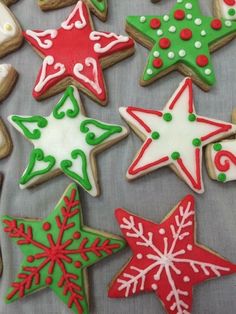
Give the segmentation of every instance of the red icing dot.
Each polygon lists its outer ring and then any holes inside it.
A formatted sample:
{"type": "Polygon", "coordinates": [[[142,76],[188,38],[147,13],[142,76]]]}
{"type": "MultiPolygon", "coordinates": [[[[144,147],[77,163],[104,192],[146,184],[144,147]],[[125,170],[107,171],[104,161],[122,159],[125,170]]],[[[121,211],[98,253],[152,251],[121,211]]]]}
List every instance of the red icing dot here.
{"type": "Polygon", "coordinates": [[[162,59],[160,58],[155,58],[153,61],[153,67],[158,68],[162,67],[163,63],[162,59]]]}
{"type": "Polygon", "coordinates": [[[79,239],[80,237],[80,233],[78,232],[74,232],[73,237],[75,239],[79,239]]]}
{"type": "Polygon", "coordinates": [[[177,20],[183,20],[185,17],[185,12],[182,10],[176,10],[174,13],[174,18],[177,20]]]}
{"type": "Polygon", "coordinates": [[[51,277],[47,277],[45,281],[47,285],[51,285],[52,283],[52,278],[51,277]]]}
{"type": "Polygon", "coordinates": [[[214,19],[211,23],[211,27],[216,30],[218,30],[222,28],[222,23],[220,19],[214,19]]]}
{"type": "Polygon", "coordinates": [[[225,3],[230,6],[234,6],[236,3],[236,1],[234,0],[224,0],[225,3]]]}
{"type": "Polygon", "coordinates": [[[51,224],[49,222],[45,222],[43,225],[43,230],[47,231],[51,229],[51,224]]]}
{"type": "Polygon", "coordinates": [[[182,40],[186,40],[186,41],[191,39],[192,37],[192,31],[190,29],[186,28],[184,29],[182,29],[180,33],[180,37],[182,40]]]}
{"type": "Polygon", "coordinates": [[[81,266],[81,262],[77,261],[74,263],[74,265],[76,268],[80,268],[81,266]]]}
{"type": "Polygon", "coordinates": [[[201,67],[205,67],[208,63],[209,61],[207,56],[203,55],[199,55],[196,59],[196,61],[197,65],[201,67]]]}
{"type": "Polygon", "coordinates": [[[150,27],[153,29],[157,29],[161,26],[161,22],[160,19],[156,18],[154,18],[150,20],[150,27]]]}
{"type": "Polygon", "coordinates": [[[28,262],[31,263],[35,260],[34,256],[28,256],[27,259],[28,262]]]}
{"type": "Polygon", "coordinates": [[[159,42],[159,44],[160,48],[165,49],[169,48],[171,44],[170,40],[167,38],[161,38],[159,42]]]}

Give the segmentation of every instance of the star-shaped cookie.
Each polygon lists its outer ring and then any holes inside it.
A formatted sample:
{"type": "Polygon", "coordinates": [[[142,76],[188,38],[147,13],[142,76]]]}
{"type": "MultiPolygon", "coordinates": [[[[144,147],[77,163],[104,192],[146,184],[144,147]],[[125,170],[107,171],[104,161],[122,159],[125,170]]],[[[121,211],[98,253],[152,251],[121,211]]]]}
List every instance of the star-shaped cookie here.
{"type": "Polygon", "coordinates": [[[24,34],[26,39],[37,51],[44,59],[43,64],[37,78],[33,92],[33,96],[38,100],[45,98],[58,93],[65,89],[70,83],[75,85],[77,88],[102,105],[107,104],[107,94],[102,70],[133,54],[134,50],[134,41],[128,37],[112,33],[97,31],[93,30],[92,22],[87,5],[81,1],[78,2],[70,15],[61,25],[60,29],[51,29],[44,31],[38,31],[27,30],[24,34]]]}
{"type": "Polygon", "coordinates": [[[93,229],[83,225],[82,210],[78,192],[75,184],[71,184],[67,189],[53,211],[47,218],[42,219],[23,219],[6,216],[2,217],[2,222],[4,226],[4,231],[14,240],[21,250],[24,256],[20,269],[15,281],[11,284],[5,301],[9,303],[45,288],[51,288],[55,293],[74,313],[83,314],[89,313],[88,297],[87,268],[92,265],[124,248],[125,243],[120,237],[93,229]]]}
{"type": "Polygon", "coordinates": [[[6,157],[11,153],[12,149],[12,141],[9,132],[8,132],[4,123],[2,119],[0,117],[0,159],[2,159],[6,157]]]}
{"type": "Polygon", "coordinates": [[[236,23],[231,21],[204,16],[201,12],[198,0],[178,0],[170,12],[171,13],[161,16],[156,15],[148,16],[130,16],[127,18],[126,29],[129,34],[137,41],[146,47],[151,51],[143,74],[141,78],[141,85],[145,86],[174,70],[178,70],[186,76],[191,76],[193,80],[198,86],[207,91],[215,82],[215,76],[210,53],[223,46],[236,35],[236,23]]]}
{"type": "MultiPolygon", "coordinates": [[[[102,21],[106,21],[107,18],[108,6],[107,0],[83,0],[88,6],[91,11],[102,21]]],[[[62,0],[64,1],[58,0],[38,0],[38,3],[41,9],[45,11],[49,10],[56,9],[70,5],[74,4],[78,1],[76,0],[62,0]]]]}
{"type": "Polygon", "coordinates": [[[63,172],[93,196],[97,196],[99,192],[96,165],[94,155],[124,138],[128,133],[127,129],[118,125],[107,124],[100,121],[85,116],[84,112],[77,89],[73,86],[69,86],[61,99],[54,108],[52,113],[48,117],[36,116],[21,116],[13,115],[9,117],[10,123],[35,146],[30,156],[29,163],[20,180],[20,188],[31,187],[63,172]]]}
{"type": "Polygon", "coordinates": [[[178,88],[162,111],[156,110],[151,110],[133,107],[120,108],[120,114],[143,141],[145,142],[137,154],[127,173],[127,178],[131,180],[167,165],[172,167],[175,172],[197,193],[203,193],[204,189],[202,177],[202,154],[203,146],[236,133],[236,126],[232,124],[199,116],[195,112],[192,87],[192,82],[190,78],[186,78],[181,83],[178,88]]]}
{"type": "Polygon", "coordinates": [[[160,224],[145,219],[135,215],[123,209],[116,209],[116,217],[122,232],[128,243],[131,249],[133,254],[131,258],[114,279],[110,285],[108,296],[114,298],[120,298],[127,297],[144,292],[153,292],[159,297],[168,314],[190,314],[192,309],[193,287],[198,284],[207,280],[223,276],[232,274],[236,272],[236,266],[205,247],[197,243],[195,233],[195,223],[194,198],[190,195],[184,198],[160,224]]]}

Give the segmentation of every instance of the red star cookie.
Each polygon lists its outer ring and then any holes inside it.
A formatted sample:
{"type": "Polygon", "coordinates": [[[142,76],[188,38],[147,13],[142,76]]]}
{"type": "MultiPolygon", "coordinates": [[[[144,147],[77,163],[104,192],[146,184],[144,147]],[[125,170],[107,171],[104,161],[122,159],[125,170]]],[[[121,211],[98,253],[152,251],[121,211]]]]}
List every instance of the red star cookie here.
{"type": "Polygon", "coordinates": [[[203,246],[199,245],[196,241],[195,230],[194,198],[190,195],[184,198],[167,217],[161,224],[158,224],[144,219],[122,209],[116,209],[116,216],[122,232],[131,248],[133,255],[129,261],[115,278],[111,284],[108,293],[109,297],[116,298],[128,297],[143,292],[154,292],[160,299],[167,312],[171,314],[187,314],[191,313],[193,293],[193,287],[198,284],[207,280],[226,275],[232,274],[236,272],[236,266],[203,246]]]}
{"type": "Polygon", "coordinates": [[[143,109],[134,107],[120,108],[120,112],[122,116],[126,121],[142,139],[144,143],[127,172],[127,178],[131,180],[158,169],[164,166],[171,166],[190,187],[197,193],[203,193],[204,189],[202,177],[202,151],[204,146],[217,140],[217,139],[229,136],[236,132],[236,126],[232,124],[210,119],[197,115],[194,106],[192,86],[192,82],[190,78],[186,78],[182,82],[165,107],[163,111],[143,109]]]}
{"type": "Polygon", "coordinates": [[[82,1],[78,1],[77,5],[69,16],[61,25],[59,29],[51,29],[44,31],[38,31],[27,30],[24,34],[26,39],[37,51],[44,59],[43,64],[37,78],[33,92],[33,96],[38,100],[45,98],[58,93],[65,89],[69,84],[73,84],[80,90],[102,105],[107,104],[107,94],[102,69],[106,68],[131,55],[134,51],[134,41],[128,37],[106,32],[94,31],[92,22],[88,8],[82,1]]]}

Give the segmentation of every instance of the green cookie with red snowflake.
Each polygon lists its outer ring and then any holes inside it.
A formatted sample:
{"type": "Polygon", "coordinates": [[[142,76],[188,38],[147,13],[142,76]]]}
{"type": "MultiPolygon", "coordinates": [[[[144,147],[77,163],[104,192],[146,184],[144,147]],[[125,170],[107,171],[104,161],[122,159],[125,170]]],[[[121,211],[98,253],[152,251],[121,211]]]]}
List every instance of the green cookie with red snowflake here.
{"type": "Polygon", "coordinates": [[[190,314],[192,309],[193,291],[193,287],[207,280],[236,273],[236,266],[223,258],[209,249],[197,243],[195,232],[195,222],[194,199],[190,194],[183,199],[177,205],[160,224],[153,222],[121,209],[116,209],[116,217],[121,230],[129,245],[132,251],[132,256],[127,263],[116,276],[110,285],[108,295],[113,298],[122,298],[129,297],[144,292],[151,292],[155,294],[159,297],[167,313],[172,314],[190,314]]]}
{"type": "MultiPolygon", "coordinates": [[[[106,21],[107,18],[108,6],[107,0],[83,0],[88,6],[93,13],[102,21],[106,21]]],[[[70,5],[74,4],[79,0],[38,0],[38,4],[42,10],[46,11],[56,9],[70,5]]]]}
{"type": "Polygon", "coordinates": [[[54,177],[61,173],[63,173],[80,185],[84,189],[93,196],[99,195],[99,191],[98,178],[96,166],[95,155],[114,144],[125,137],[128,133],[127,129],[121,126],[113,124],[108,124],[101,121],[89,118],[85,116],[84,111],[79,95],[78,90],[73,86],[69,86],[61,99],[54,108],[52,113],[47,117],[37,115],[33,116],[23,116],[13,115],[8,118],[11,124],[28,140],[35,146],[31,153],[28,165],[20,180],[20,186],[22,189],[31,187],[37,185],[54,177]]]}
{"type": "Polygon", "coordinates": [[[117,252],[124,248],[125,243],[120,237],[95,230],[83,225],[81,205],[77,188],[75,184],[71,184],[67,189],[51,214],[43,220],[35,219],[36,220],[15,218],[7,216],[2,217],[2,222],[4,226],[4,231],[14,240],[21,250],[24,256],[20,269],[15,281],[11,285],[6,298],[6,302],[10,303],[47,287],[52,289],[55,293],[74,313],[85,314],[89,312],[87,284],[87,268],[112,254],[117,252]]]}
{"type": "Polygon", "coordinates": [[[191,76],[194,82],[203,90],[208,91],[211,86],[215,84],[215,76],[210,53],[223,46],[236,35],[236,22],[227,20],[209,17],[202,15],[198,0],[178,0],[170,12],[171,13],[161,16],[156,15],[148,16],[131,16],[127,17],[126,30],[134,39],[146,47],[151,50],[144,72],[141,78],[141,85],[145,86],[160,78],[174,70],[178,70],[186,76],[191,76]]]}

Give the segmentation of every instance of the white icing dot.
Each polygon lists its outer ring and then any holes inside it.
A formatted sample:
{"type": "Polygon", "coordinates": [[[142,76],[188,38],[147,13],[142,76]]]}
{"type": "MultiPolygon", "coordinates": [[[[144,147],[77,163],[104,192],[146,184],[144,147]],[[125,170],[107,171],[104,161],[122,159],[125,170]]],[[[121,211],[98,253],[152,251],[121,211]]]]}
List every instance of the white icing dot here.
{"type": "Polygon", "coordinates": [[[206,75],[210,75],[212,73],[211,69],[205,69],[205,73],[206,75]]]}
{"type": "Polygon", "coordinates": [[[202,20],[200,18],[196,18],[194,22],[195,24],[199,26],[200,25],[202,24],[202,20]]]}
{"type": "Polygon", "coordinates": [[[177,3],[182,3],[184,1],[182,0],[177,0],[177,3]]]}
{"type": "Polygon", "coordinates": [[[188,244],[190,245],[187,245],[187,248],[190,252],[193,248],[192,245],[188,244]]]}
{"type": "Polygon", "coordinates": [[[186,276],[183,278],[184,282],[189,282],[190,280],[191,279],[187,276],[186,276]]]}
{"type": "Polygon", "coordinates": [[[158,51],[154,51],[153,54],[153,56],[157,58],[158,56],[159,58],[160,54],[158,51]]]}
{"type": "Polygon", "coordinates": [[[169,32],[173,33],[176,32],[176,27],[174,26],[170,26],[169,28],[169,32]]]}
{"type": "Polygon", "coordinates": [[[147,73],[148,75],[152,75],[153,73],[152,69],[147,69],[147,73]]]}
{"type": "Polygon", "coordinates": [[[143,23],[146,21],[146,17],[145,16],[141,16],[140,18],[140,22],[143,23]]]}
{"type": "Polygon", "coordinates": [[[230,21],[225,21],[225,25],[228,27],[231,27],[232,26],[232,22],[230,21]]]}
{"type": "Polygon", "coordinates": [[[158,30],[157,31],[157,35],[159,36],[163,35],[163,31],[160,29],[158,30]]]}
{"type": "Polygon", "coordinates": [[[192,4],[190,3],[186,3],[185,8],[188,9],[192,9],[192,4]]]}
{"type": "Polygon", "coordinates": [[[204,36],[202,37],[206,36],[206,31],[204,30],[202,30],[200,34],[202,35],[200,36],[204,36]]]}
{"type": "Polygon", "coordinates": [[[199,49],[199,47],[200,49],[202,45],[200,41],[196,41],[194,45],[195,45],[195,47],[199,49]]]}
{"type": "Polygon", "coordinates": [[[173,59],[175,56],[174,52],[169,52],[168,54],[168,58],[171,59],[173,59]]]}
{"type": "Polygon", "coordinates": [[[159,234],[164,235],[165,233],[165,231],[162,227],[159,231],[159,234]]]}
{"type": "Polygon", "coordinates": [[[158,288],[159,287],[155,284],[151,284],[153,285],[151,286],[153,290],[157,290],[158,288]]]}
{"type": "Polygon", "coordinates": [[[181,57],[185,57],[186,55],[186,51],[183,49],[182,48],[179,52],[179,56],[181,57]]]}
{"type": "Polygon", "coordinates": [[[169,16],[168,15],[164,15],[163,18],[163,20],[167,22],[168,20],[169,22],[169,16]]]}
{"type": "Polygon", "coordinates": [[[140,259],[144,258],[143,257],[143,256],[140,252],[138,255],[137,253],[137,258],[140,259]]]}
{"type": "Polygon", "coordinates": [[[187,19],[191,20],[192,18],[192,14],[187,14],[186,18],[187,16],[187,19]]]}

